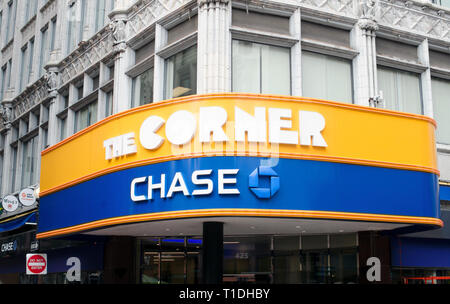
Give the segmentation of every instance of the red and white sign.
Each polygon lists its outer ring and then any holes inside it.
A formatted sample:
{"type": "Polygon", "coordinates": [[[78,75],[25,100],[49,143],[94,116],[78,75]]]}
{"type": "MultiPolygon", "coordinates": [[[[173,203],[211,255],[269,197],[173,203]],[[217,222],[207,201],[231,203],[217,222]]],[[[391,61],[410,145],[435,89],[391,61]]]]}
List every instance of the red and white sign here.
{"type": "Polygon", "coordinates": [[[27,254],[26,257],[26,274],[29,275],[42,275],[47,274],[47,254],[27,254]]]}

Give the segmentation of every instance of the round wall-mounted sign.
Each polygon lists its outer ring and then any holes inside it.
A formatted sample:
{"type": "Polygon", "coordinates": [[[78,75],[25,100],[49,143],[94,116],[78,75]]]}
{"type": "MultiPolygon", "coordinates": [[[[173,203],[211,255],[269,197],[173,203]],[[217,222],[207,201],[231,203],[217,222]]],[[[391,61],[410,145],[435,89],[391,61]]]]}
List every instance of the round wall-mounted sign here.
{"type": "Polygon", "coordinates": [[[12,195],[7,195],[9,196],[4,197],[2,201],[2,205],[4,210],[8,212],[12,212],[14,211],[18,208],[19,202],[16,197],[12,195]]]}
{"type": "Polygon", "coordinates": [[[32,206],[36,201],[36,199],[34,194],[34,190],[30,188],[24,188],[19,194],[19,201],[25,206],[32,206]]]}

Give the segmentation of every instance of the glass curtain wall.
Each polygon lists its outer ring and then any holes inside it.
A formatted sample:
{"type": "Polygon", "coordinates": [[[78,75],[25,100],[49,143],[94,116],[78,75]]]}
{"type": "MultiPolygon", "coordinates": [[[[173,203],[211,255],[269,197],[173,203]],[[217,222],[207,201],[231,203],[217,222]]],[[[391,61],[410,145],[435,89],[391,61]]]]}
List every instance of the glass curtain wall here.
{"type": "Polygon", "coordinates": [[[165,99],[169,99],[184,96],[192,95],[196,94],[197,84],[197,46],[192,46],[168,58],[165,63],[165,73],[166,77],[165,82],[165,99]]]}
{"type": "Polygon", "coordinates": [[[288,48],[268,45],[238,40],[233,40],[232,45],[232,92],[241,92],[263,94],[269,94],[290,95],[291,91],[290,60],[290,49],[288,48]]]}
{"type": "Polygon", "coordinates": [[[438,143],[450,144],[450,91],[450,80],[446,80],[437,78],[432,78],[431,84],[432,84],[433,110],[433,116],[437,123],[438,127],[436,130],[436,138],[438,143]]]}
{"type": "Polygon", "coordinates": [[[308,97],[329,100],[349,103],[353,103],[352,70],[352,65],[350,60],[340,58],[307,51],[302,51],[302,95],[308,97]]]}
{"type": "Polygon", "coordinates": [[[388,68],[379,66],[377,70],[378,80],[378,90],[382,92],[384,105],[387,109],[417,114],[423,114],[422,105],[421,93],[420,74],[388,68]]]}

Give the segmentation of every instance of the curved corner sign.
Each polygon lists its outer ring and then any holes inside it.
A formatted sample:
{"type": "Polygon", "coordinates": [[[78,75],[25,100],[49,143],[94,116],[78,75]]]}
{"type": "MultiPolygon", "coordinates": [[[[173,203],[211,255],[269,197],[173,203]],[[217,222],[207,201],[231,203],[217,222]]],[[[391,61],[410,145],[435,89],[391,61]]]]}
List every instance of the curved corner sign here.
{"type": "Polygon", "coordinates": [[[19,199],[22,204],[23,205],[28,207],[33,205],[36,201],[35,195],[34,194],[34,190],[30,188],[24,188],[19,194],[19,199]]]}
{"type": "Polygon", "coordinates": [[[205,216],[262,216],[324,218],[441,225],[436,187],[438,176],[435,142],[435,121],[424,116],[307,98],[278,96],[241,94],[214,94],[191,96],[138,107],[109,117],[81,131],[42,152],[40,188],[41,209],[38,237],[46,237],[116,224],[150,220],[205,216]],[[375,188],[363,178],[368,175],[379,182],[375,188]],[[112,194],[93,197],[99,191],[112,194]]]}
{"type": "Polygon", "coordinates": [[[4,197],[2,201],[2,206],[4,210],[8,212],[12,212],[16,211],[19,205],[19,202],[16,197],[12,195],[7,195],[9,196],[4,197]]]}

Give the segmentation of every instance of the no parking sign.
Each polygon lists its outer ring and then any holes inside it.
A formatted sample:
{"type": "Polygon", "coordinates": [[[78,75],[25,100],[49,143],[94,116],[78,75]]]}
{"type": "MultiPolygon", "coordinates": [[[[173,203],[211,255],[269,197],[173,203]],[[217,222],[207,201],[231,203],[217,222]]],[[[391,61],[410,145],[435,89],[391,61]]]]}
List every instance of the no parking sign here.
{"type": "Polygon", "coordinates": [[[27,254],[26,257],[26,274],[29,275],[43,275],[47,274],[47,254],[27,254]]]}

